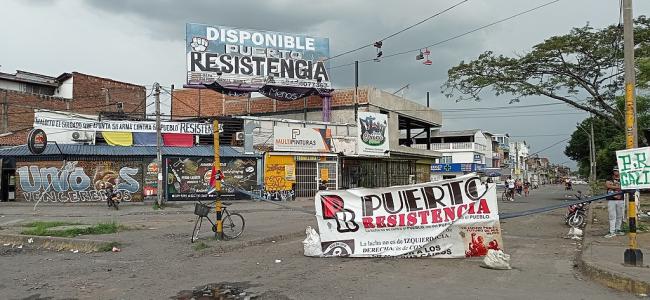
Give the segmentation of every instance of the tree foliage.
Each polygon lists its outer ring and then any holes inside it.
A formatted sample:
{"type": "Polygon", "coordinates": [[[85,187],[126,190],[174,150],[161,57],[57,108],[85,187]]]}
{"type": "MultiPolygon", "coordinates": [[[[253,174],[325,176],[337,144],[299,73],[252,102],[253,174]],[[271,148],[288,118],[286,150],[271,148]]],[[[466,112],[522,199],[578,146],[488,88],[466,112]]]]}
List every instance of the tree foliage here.
{"type": "MultiPolygon", "coordinates": [[[[565,155],[573,160],[578,162],[579,172],[581,176],[587,177],[590,171],[589,150],[589,133],[590,127],[593,121],[595,140],[597,171],[598,178],[604,179],[611,175],[611,171],[616,164],[616,160],[615,151],[625,148],[625,139],[624,132],[608,121],[598,117],[592,117],[584,120],[578,125],[573,133],[569,142],[564,151],[565,155]]],[[[637,99],[637,107],[638,125],[641,132],[643,128],[650,128],[650,98],[639,96],[637,99]]],[[[623,109],[624,105],[624,97],[616,97],[616,109],[623,109]]]]}
{"type": "MultiPolygon", "coordinates": [[[[517,102],[527,96],[545,96],[568,104],[578,109],[590,112],[620,129],[624,129],[623,112],[616,103],[616,96],[621,94],[623,83],[623,47],[622,26],[613,25],[602,29],[595,29],[588,25],[581,28],[575,28],[565,35],[551,37],[543,42],[534,46],[530,52],[514,57],[498,55],[489,50],[470,62],[462,62],[448,71],[448,80],[443,86],[447,97],[455,97],[457,101],[468,100],[480,100],[481,93],[491,88],[496,95],[508,95],[512,97],[511,102],[517,102]]],[[[650,19],[644,16],[635,19],[635,54],[641,64],[640,69],[650,68],[644,59],[650,58],[650,19]]],[[[641,72],[639,79],[647,81],[650,74],[641,72]]]]}

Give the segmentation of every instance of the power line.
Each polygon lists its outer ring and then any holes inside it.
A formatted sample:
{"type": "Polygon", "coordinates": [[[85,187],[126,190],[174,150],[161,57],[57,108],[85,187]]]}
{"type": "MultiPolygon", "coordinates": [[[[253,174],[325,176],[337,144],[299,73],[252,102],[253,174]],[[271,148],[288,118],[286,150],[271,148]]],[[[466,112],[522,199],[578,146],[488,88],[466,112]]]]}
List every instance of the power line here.
{"type": "Polygon", "coordinates": [[[520,137],[545,137],[562,136],[568,136],[572,134],[570,133],[567,133],[563,134],[546,134],[528,135],[511,135],[509,136],[515,138],[520,137]]]}
{"type": "Polygon", "coordinates": [[[559,144],[567,140],[571,139],[571,137],[570,137],[563,139],[554,143],[549,146],[538,151],[528,155],[527,157],[529,157],[533,155],[538,154],[553,147],[554,147],[559,144]]]}
{"type": "Polygon", "coordinates": [[[469,116],[460,116],[456,115],[451,117],[443,118],[444,119],[466,119],[470,118],[474,119],[483,118],[498,118],[519,117],[535,117],[539,116],[560,115],[574,115],[585,114],[583,113],[548,113],[544,114],[521,114],[501,115],[497,115],[469,116]]]}
{"type": "MultiPolygon", "coordinates": [[[[470,0],[464,0],[460,2],[443,10],[432,15],[420,21],[405,28],[387,36],[378,41],[384,41],[395,36],[415,27],[432,19],[470,0]]],[[[375,42],[367,44],[351,50],[341,53],[323,60],[324,61],[330,60],[339,57],[373,46],[375,42]]]]}
{"type": "Polygon", "coordinates": [[[201,114],[199,110],[198,110],[192,106],[183,101],[177,97],[172,94],[174,93],[172,93],[163,87],[161,85],[161,90],[162,90],[168,94],[174,99],[179,102],[183,104],[187,107],[193,110],[199,114],[199,115],[201,114]]]}
{"type": "Polygon", "coordinates": [[[499,106],[489,107],[467,108],[442,109],[438,111],[445,112],[460,112],[471,111],[492,110],[490,111],[497,109],[512,109],[527,108],[536,107],[551,106],[567,104],[562,102],[563,103],[547,103],[541,104],[519,105],[515,105],[499,106]]]}
{"type": "MultiPolygon", "coordinates": [[[[528,13],[552,4],[561,1],[559,0],[554,0],[524,11],[482,26],[458,35],[436,42],[432,44],[414,49],[383,56],[382,59],[397,56],[414,52],[419,51],[424,48],[428,48],[436,46],[459,38],[464,36],[475,32],[498,24],[517,17],[528,13]]],[[[346,64],[331,67],[330,70],[348,66],[351,66],[355,64],[354,62],[346,64]]],[[[376,60],[374,59],[376,58],[359,61],[359,63],[364,63],[376,60]]]]}

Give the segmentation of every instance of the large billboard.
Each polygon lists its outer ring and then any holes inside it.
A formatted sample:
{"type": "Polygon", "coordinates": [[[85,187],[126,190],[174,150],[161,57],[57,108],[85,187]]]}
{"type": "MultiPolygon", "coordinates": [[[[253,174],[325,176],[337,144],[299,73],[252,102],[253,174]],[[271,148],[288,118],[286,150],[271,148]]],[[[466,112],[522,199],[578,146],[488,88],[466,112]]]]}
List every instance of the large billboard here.
{"type": "Polygon", "coordinates": [[[210,84],[218,80],[220,84],[236,84],[269,85],[314,88],[331,88],[329,76],[324,60],[329,56],[329,39],[298,34],[236,28],[224,26],[216,26],[188,23],[186,27],[186,41],[187,83],[191,85],[210,84]]]}

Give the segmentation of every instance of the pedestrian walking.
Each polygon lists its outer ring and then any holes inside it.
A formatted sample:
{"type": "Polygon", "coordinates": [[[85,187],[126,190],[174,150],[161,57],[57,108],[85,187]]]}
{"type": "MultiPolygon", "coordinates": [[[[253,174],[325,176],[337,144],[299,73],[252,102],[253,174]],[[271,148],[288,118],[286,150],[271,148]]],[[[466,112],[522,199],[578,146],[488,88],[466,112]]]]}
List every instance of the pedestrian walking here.
{"type": "Polygon", "coordinates": [[[526,197],[530,196],[529,195],[529,191],[531,186],[530,182],[526,180],[523,185],[524,195],[526,197]]]}
{"type": "MultiPolygon", "coordinates": [[[[617,235],[623,235],[625,234],[621,231],[621,227],[624,213],[624,206],[623,195],[615,195],[607,197],[608,203],[609,231],[605,238],[611,238],[617,235]]],[[[620,176],[618,168],[614,168],[612,173],[612,177],[606,181],[605,185],[608,194],[612,194],[617,193],[621,191],[620,180],[620,176]]]]}
{"type": "Polygon", "coordinates": [[[522,195],[522,190],[523,188],[521,179],[517,179],[515,183],[516,187],[516,191],[519,196],[521,197],[522,195]]]}

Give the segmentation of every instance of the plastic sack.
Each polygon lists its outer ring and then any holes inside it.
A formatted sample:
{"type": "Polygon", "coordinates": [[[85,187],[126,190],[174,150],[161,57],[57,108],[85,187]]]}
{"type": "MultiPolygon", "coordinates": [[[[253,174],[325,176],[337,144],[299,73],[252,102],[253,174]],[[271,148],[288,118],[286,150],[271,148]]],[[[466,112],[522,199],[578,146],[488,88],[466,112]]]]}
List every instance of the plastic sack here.
{"type": "Polygon", "coordinates": [[[580,238],[583,234],[583,231],[579,228],[571,227],[567,235],[569,238],[577,240],[582,239],[580,238]]]}
{"type": "Polygon", "coordinates": [[[489,249],[487,254],[484,258],[483,263],[481,266],[487,268],[501,270],[511,270],[510,261],[510,255],[506,254],[502,250],[497,250],[489,249]]]}
{"type": "Polygon", "coordinates": [[[312,257],[318,257],[322,256],[322,251],[320,237],[318,233],[310,226],[308,226],[305,232],[307,236],[303,242],[304,250],[304,255],[312,257]]]}

